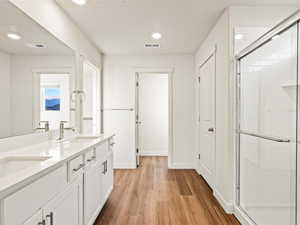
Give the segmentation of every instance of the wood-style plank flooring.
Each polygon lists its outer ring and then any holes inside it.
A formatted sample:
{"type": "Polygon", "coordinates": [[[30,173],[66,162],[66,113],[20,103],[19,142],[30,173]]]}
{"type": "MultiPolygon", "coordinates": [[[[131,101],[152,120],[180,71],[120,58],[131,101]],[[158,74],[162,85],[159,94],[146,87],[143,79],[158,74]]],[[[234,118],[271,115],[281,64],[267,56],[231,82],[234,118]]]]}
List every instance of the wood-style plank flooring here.
{"type": "Polygon", "coordinates": [[[96,221],[94,225],[241,225],[233,215],[227,215],[213,196],[212,192],[202,177],[197,174],[194,170],[167,170],[167,157],[143,157],[141,161],[141,166],[135,170],[115,170],[115,187],[110,197],[96,221]]]}

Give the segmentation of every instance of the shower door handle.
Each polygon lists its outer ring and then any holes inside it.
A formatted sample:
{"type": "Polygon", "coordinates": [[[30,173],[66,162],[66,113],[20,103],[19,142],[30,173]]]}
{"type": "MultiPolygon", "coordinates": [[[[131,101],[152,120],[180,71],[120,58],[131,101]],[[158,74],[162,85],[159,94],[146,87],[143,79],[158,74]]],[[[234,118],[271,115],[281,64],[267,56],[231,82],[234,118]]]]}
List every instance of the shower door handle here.
{"type": "Polygon", "coordinates": [[[279,138],[263,135],[262,135],[250,132],[240,130],[239,133],[242,134],[251,136],[264,139],[272,141],[284,143],[288,143],[292,141],[288,139],[285,139],[279,138]]]}

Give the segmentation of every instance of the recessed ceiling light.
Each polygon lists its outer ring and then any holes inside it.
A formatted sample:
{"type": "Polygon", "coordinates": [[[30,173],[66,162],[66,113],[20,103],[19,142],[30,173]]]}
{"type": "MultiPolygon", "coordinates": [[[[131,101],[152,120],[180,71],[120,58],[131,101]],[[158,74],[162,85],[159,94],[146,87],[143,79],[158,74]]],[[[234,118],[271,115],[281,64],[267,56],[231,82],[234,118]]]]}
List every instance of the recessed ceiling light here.
{"type": "Polygon", "coordinates": [[[87,0],[72,0],[72,2],[78,5],[85,5],[87,2],[87,0]]]}
{"type": "Polygon", "coordinates": [[[153,39],[157,40],[161,39],[162,36],[161,33],[155,32],[157,33],[153,33],[152,36],[153,39]]]}
{"type": "Polygon", "coordinates": [[[16,33],[12,33],[11,31],[11,33],[7,33],[7,37],[8,37],[13,40],[20,40],[21,38],[22,37],[18,34],[16,33]]]}
{"type": "Polygon", "coordinates": [[[236,40],[240,40],[244,38],[244,35],[242,34],[236,34],[235,37],[236,40]]]}

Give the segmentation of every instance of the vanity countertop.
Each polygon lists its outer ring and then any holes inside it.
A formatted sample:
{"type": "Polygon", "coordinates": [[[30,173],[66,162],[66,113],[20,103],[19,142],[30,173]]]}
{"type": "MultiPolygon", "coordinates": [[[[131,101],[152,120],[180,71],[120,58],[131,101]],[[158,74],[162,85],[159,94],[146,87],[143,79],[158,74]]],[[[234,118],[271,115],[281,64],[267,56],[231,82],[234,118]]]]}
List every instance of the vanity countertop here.
{"type": "Polygon", "coordinates": [[[8,152],[0,153],[0,199],[7,195],[13,189],[17,189],[27,183],[29,183],[38,178],[48,173],[61,165],[67,161],[83,153],[90,148],[100,143],[105,141],[114,136],[113,134],[104,134],[100,136],[78,136],[60,142],[56,141],[49,141],[16,149],[8,152]],[[27,160],[22,161],[22,158],[27,160]]]}

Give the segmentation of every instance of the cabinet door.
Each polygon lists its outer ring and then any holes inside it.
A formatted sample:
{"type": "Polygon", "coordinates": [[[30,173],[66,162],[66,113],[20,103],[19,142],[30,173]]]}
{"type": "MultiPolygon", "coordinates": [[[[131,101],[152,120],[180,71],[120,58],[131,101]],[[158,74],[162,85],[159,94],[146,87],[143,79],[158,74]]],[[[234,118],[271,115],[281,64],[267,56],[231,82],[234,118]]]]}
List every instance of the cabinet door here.
{"type": "Polygon", "coordinates": [[[82,176],[79,176],[69,187],[58,196],[54,199],[45,207],[43,212],[45,220],[47,225],[82,225],[82,216],[83,212],[82,208],[83,202],[82,203],[83,189],[83,183],[82,176]]]}
{"type": "Polygon", "coordinates": [[[106,174],[107,180],[107,187],[108,195],[109,195],[113,188],[113,176],[114,178],[113,169],[113,153],[111,152],[108,157],[107,160],[107,170],[106,174]]]}
{"type": "Polygon", "coordinates": [[[100,202],[100,205],[102,208],[105,203],[106,199],[105,200],[106,186],[106,159],[104,159],[101,163],[100,168],[98,170],[98,176],[100,180],[100,186],[98,190],[100,202]]]}
{"type": "Polygon", "coordinates": [[[104,176],[103,177],[104,201],[106,201],[110,194],[113,188],[113,153],[111,152],[108,156],[105,162],[106,164],[105,168],[106,167],[104,176]]]}
{"type": "Polygon", "coordinates": [[[42,225],[43,223],[43,219],[42,210],[40,210],[29,219],[24,223],[21,225],[42,225]]]}
{"type": "Polygon", "coordinates": [[[93,223],[97,215],[101,202],[101,194],[99,191],[101,188],[101,176],[99,171],[101,171],[102,165],[96,165],[91,167],[85,172],[84,177],[84,217],[85,225],[89,225],[93,223]]]}

